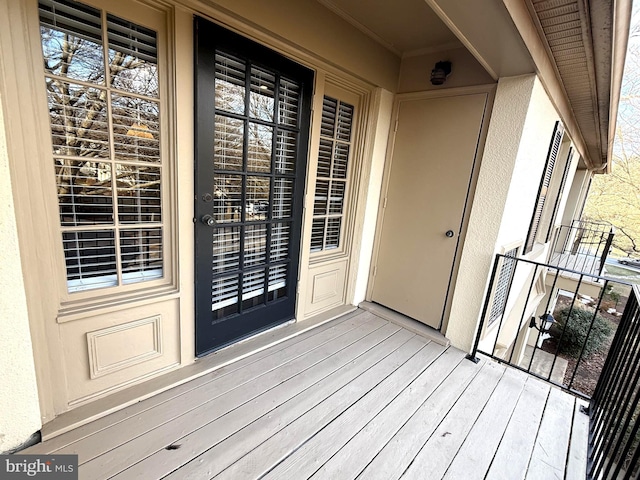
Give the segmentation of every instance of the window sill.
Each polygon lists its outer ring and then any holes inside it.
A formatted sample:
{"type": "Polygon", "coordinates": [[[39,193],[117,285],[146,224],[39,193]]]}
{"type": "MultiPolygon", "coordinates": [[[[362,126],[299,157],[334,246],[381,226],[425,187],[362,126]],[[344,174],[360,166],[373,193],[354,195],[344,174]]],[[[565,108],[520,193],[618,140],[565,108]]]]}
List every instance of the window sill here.
{"type": "Polygon", "coordinates": [[[180,297],[180,291],[174,285],[167,285],[158,287],[135,291],[94,299],[92,301],[70,302],[63,303],[60,308],[56,320],[59,324],[78,320],[93,316],[129,308],[134,304],[139,305],[143,305],[160,301],[174,299],[180,297]]]}

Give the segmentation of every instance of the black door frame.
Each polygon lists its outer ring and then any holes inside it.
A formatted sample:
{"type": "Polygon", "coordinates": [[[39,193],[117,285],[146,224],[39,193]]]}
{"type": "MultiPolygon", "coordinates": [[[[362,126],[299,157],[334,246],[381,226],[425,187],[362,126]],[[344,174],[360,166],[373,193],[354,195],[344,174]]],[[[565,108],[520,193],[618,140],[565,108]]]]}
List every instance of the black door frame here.
{"type": "MultiPolygon", "coordinates": [[[[302,220],[311,119],[314,72],[274,51],[202,18],[195,16],[194,22],[195,68],[195,183],[194,207],[195,241],[195,259],[196,355],[201,356],[276,325],[293,319],[295,315],[302,229],[302,220]],[[202,225],[201,218],[211,211],[211,204],[203,200],[203,191],[212,194],[215,114],[215,50],[220,50],[248,61],[252,64],[274,70],[300,83],[299,133],[297,139],[298,150],[296,159],[289,250],[289,266],[286,279],[287,293],[285,297],[218,320],[212,317],[211,298],[213,276],[211,260],[212,256],[213,228],[202,225]],[[206,251],[211,252],[211,257],[203,256],[206,251]]],[[[238,298],[241,310],[242,298],[241,293],[238,298]]],[[[247,153],[246,148],[243,155],[245,164],[247,153]]]]}

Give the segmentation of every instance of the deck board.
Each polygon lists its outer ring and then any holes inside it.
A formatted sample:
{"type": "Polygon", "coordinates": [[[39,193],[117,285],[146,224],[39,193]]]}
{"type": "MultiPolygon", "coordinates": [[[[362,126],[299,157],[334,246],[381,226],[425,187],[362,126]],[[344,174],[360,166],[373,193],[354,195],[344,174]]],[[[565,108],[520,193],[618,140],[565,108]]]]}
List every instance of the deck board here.
{"type": "Polygon", "coordinates": [[[465,480],[484,479],[496,451],[498,447],[527,380],[527,374],[514,369],[507,369],[496,387],[478,419],[472,428],[444,476],[445,480],[454,480],[464,478],[465,480]]]}
{"type": "Polygon", "coordinates": [[[520,397],[488,472],[487,480],[521,480],[525,477],[544,409],[551,386],[534,378],[529,378],[520,397]]]}
{"type": "Polygon", "coordinates": [[[359,479],[395,480],[400,477],[410,464],[442,420],[478,373],[483,368],[484,362],[477,364],[467,361],[462,361],[457,367],[425,402],[419,408],[394,436],[357,477],[359,479]]]}
{"type": "Polygon", "coordinates": [[[503,375],[506,368],[493,363],[487,363],[482,370],[471,383],[465,393],[447,414],[442,422],[436,429],[401,478],[405,480],[422,480],[426,478],[442,478],[468,434],[503,375]]]}
{"type": "Polygon", "coordinates": [[[575,406],[573,425],[567,461],[567,469],[565,477],[566,480],[585,480],[587,473],[588,442],[589,416],[581,411],[582,406],[586,407],[588,405],[586,401],[577,400],[575,406]]]}
{"type": "Polygon", "coordinates": [[[375,395],[381,390],[391,386],[402,385],[416,372],[411,368],[403,368],[417,353],[425,347],[425,342],[415,336],[380,364],[382,369],[371,369],[364,375],[336,393],[269,439],[257,448],[232,465],[215,478],[224,479],[251,478],[261,478],[296,451],[302,445],[319,432],[367,394],[371,393],[375,395]]]}
{"type": "Polygon", "coordinates": [[[464,359],[464,353],[446,345],[439,345],[369,312],[358,311],[260,351],[179,386],[28,449],[22,453],[79,453],[81,479],[259,479],[395,479],[482,478],[493,479],[584,478],[588,421],[574,397],[531,376],[484,359],[478,365],[464,359]]]}
{"type": "MultiPolygon", "coordinates": [[[[355,322],[358,326],[336,337],[320,335],[314,342],[303,342],[289,347],[297,354],[292,361],[287,359],[286,350],[264,360],[258,364],[252,364],[234,376],[241,378],[239,386],[233,383],[233,377],[224,388],[217,387],[214,392],[205,389],[198,394],[178,399],[170,404],[160,416],[154,411],[146,412],[132,420],[133,426],[128,432],[119,429],[101,443],[98,439],[91,443],[85,441],[82,445],[100,448],[107,453],[88,459],[87,450],[81,450],[79,471],[81,475],[92,479],[109,478],[139,461],[173,443],[174,439],[182,437],[196,430],[205,424],[222,416],[253,398],[321,362],[328,357],[348,347],[367,334],[384,326],[385,322],[374,319],[366,320],[355,322]]],[[[320,369],[320,376],[324,370],[320,369]]]]}
{"type": "Polygon", "coordinates": [[[249,451],[275,432],[276,422],[286,425],[301,415],[348,382],[407,341],[413,335],[390,324],[371,333],[352,346],[352,352],[343,351],[344,355],[335,355],[326,359],[322,369],[329,374],[315,383],[317,376],[308,370],[269,391],[188,435],[172,441],[182,447],[177,450],[160,450],[124,472],[115,478],[135,478],[139,475],[148,475],[158,478],[169,474],[175,469],[175,465],[188,464],[179,471],[182,478],[188,478],[192,475],[199,476],[199,465],[207,465],[209,471],[213,471],[213,464],[218,459],[240,458],[249,451]],[[240,445],[235,447],[240,452],[233,456],[231,441],[219,449],[211,448],[231,437],[237,432],[250,426],[252,430],[235,437],[241,439],[240,445]],[[246,440],[253,442],[248,448],[246,440]]]}
{"type": "MultiPolygon", "coordinates": [[[[192,479],[201,478],[201,471],[206,465],[206,470],[212,476],[219,473],[251,451],[301,416],[352,381],[360,377],[371,368],[381,361],[383,365],[374,368],[384,368],[384,359],[393,353],[414,336],[403,329],[358,359],[347,365],[342,369],[274,410],[223,441],[181,468],[169,478],[192,479]]],[[[375,375],[368,373],[369,379],[375,379],[375,375]]],[[[363,389],[368,385],[362,382],[363,389]]]]}
{"type": "Polygon", "coordinates": [[[526,480],[537,480],[564,479],[564,474],[574,412],[575,398],[565,394],[556,389],[551,389],[544,411],[540,427],[526,476],[526,480]]]}
{"type": "Polygon", "coordinates": [[[308,478],[312,475],[328,460],[334,455],[357,433],[372,420],[403,391],[411,385],[424,390],[424,394],[428,394],[428,378],[439,378],[442,365],[447,370],[447,362],[436,362],[445,349],[439,345],[432,342],[422,349],[405,364],[333,422],[299,448],[294,454],[278,465],[265,476],[265,480],[272,480],[297,477],[308,478]],[[431,372],[429,376],[420,375],[429,367],[431,372]]]}
{"type": "Polygon", "coordinates": [[[188,382],[157,394],[141,402],[136,403],[58,436],[29,448],[24,453],[36,454],[45,452],[52,453],[60,449],[90,436],[102,430],[113,426],[165,402],[172,399],[188,393],[199,387],[223,376],[231,374],[248,365],[258,362],[295,344],[322,333],[326,330],[333,329],[358,315],[358,312],[353,312],[333,321],[325,323],[294,337],[287,339],[268,349],[264,349],[221,367],[209,373],[196,378],[188,382]]]}
{"type": "Polygon", "coordinates": [[[310,478],[316,479],[321,478],[339,478],[344,480],[356,478],[402,427],[414,414],[427,398],[428,399],[464,359],[464,354],[458,350],[448,349],[433,363],[432,367],[422,373],[409,387],[404,390],[382,411],[369,422],[363,429],[358,432],[328,461],[310,478]]]}

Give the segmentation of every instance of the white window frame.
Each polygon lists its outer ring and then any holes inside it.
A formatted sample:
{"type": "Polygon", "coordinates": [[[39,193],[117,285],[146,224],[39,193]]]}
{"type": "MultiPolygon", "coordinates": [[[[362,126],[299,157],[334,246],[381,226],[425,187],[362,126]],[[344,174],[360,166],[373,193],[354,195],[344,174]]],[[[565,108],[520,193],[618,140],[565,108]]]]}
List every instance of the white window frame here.
{"type": "MultiPolygon", "coordinates": [[[[357,205],[358,177],[362,161],[364,136],[362,130],[366,113],[364,108],[365,102],[365,95],[360,91],[350,89],[347,85],[339,84],[337,79],[328,76],[324,84],[324,88],[318,93],[320,109],[325,96],[348,104],[354,107],[346,182],[339,244],[338,248],[326,249],[315,251],[311,250],[312,229],[313,219],[325,217],[329,215],[314,216],[313,206],[317,181],[317,171],[320,135],[312,144],[311,151],[312,159],[310,163],[308,175],[314,180],[309,185],[309,194],[311,198],[309,214],[310,220],[308,225],[309,231],[305,247],[310,257],[309,264],[314,264],[344,257],[349,255],[353,239],[354,224],[357,205]]],[[[320,131],[320,124],[312,126],[320,131]]]]}
{"type": "MultiPolygon", "coordinates": [[[[50,201],[55,204],[55,217],[50,220],[59,242],[53,247],[57,249],[57,270],[60,277],[57,282],[61,307],[59,313],[61,317],[68,315],[74,316],[84,310],[146,295],[152,296],[162,293],[176,290],[175,251],[174,244],[176,211],[175,160],[173,149],[175,125],[173,121],[175,109],[175,97],[171,94],[174,83],[172,73],[174,69],[170,46],[172,41],[168,27],[172,14],[172,7],[150,3],[130,2],[126,0],[82,0],[78,2],[102,10],[104,32],[104,16],[109,13],[155,31],[157,36],[157,67],[159,86],[158,102],[160,106],[160,163],[156,164],[161,168],[161,201],[162,221],[152,227],[145,223],[136,228],[162,228],[163,267],[161,276],[157,271],[150,270],[142,272],[142,276],[149,276],[149,280],[125,284],[92,288],[94,283],[104,282],[104,276],[68,281],[62,239],[63,228],[60,221],[57,196],[50,201]]],[[[49,142],[45,162],[50,165],[49,181],[53,183],[54,193],[56,180],[53,168],[54,156],[49,142]]],[[[46,95],[41,95],[41,110],[46,121],[46,137],[51,138],[48,109],[46,95]]],[[[39,43],[33,53],[39,56],[39,65],[43,65],[41,47],[39,43]]],[[[41,67],[39,74],[42,86],[40,91],[44,92],[45,69],[41,67]]],[[[122,273],[122,279],[133,274],[122,273]]],[[[126,225],[134,230],[137,224],[126,225]]],[[[116,234],[114,242],[120,241],[116,234]]],[[[41,37],[38,31],[37,36],[39,42],[41,37]]],[[[39,25],[39,18],[33,23],[39,25]]],[[[113,232],[119,231],[112,226],[113,232]]]]}

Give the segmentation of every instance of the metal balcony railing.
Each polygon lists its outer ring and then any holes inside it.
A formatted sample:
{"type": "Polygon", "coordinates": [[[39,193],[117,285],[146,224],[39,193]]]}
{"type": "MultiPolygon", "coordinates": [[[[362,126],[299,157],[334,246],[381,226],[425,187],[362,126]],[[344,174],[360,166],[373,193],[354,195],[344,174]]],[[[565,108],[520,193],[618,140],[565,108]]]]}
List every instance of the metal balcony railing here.
{"type": "Polygon", "coordinates": [[[556,231],[552,245],[549,263],[556,266],[597,275],[601,275],[615,236],[615,228],[609,224],[598,223],[579,220],[574,220],[571,226],[565,225],[560,226],[556,231]]]}
{"type": "Polygon", "coordinates": [[[588,472],[588,479],[620,479],[637,478],[640,471],[640,371],[640,287],[585,272],[498,254],[495,260],[475,342],[469,359],[476,361],[479,354],[521,370],[589,401],[590,426],[588,472]]]}
{"type": "Polygon", "coordinates": [[[624,479],[637,478],[640,468],[640,447],[640,422],[638,418],[640,414],[640,312],[639,306],[640,289],[636,284],[631,293],[596,389],[591,400],[589,411],[590,416],[589,457],[588,473],[590,478],[615,479],[624,479]]]}

